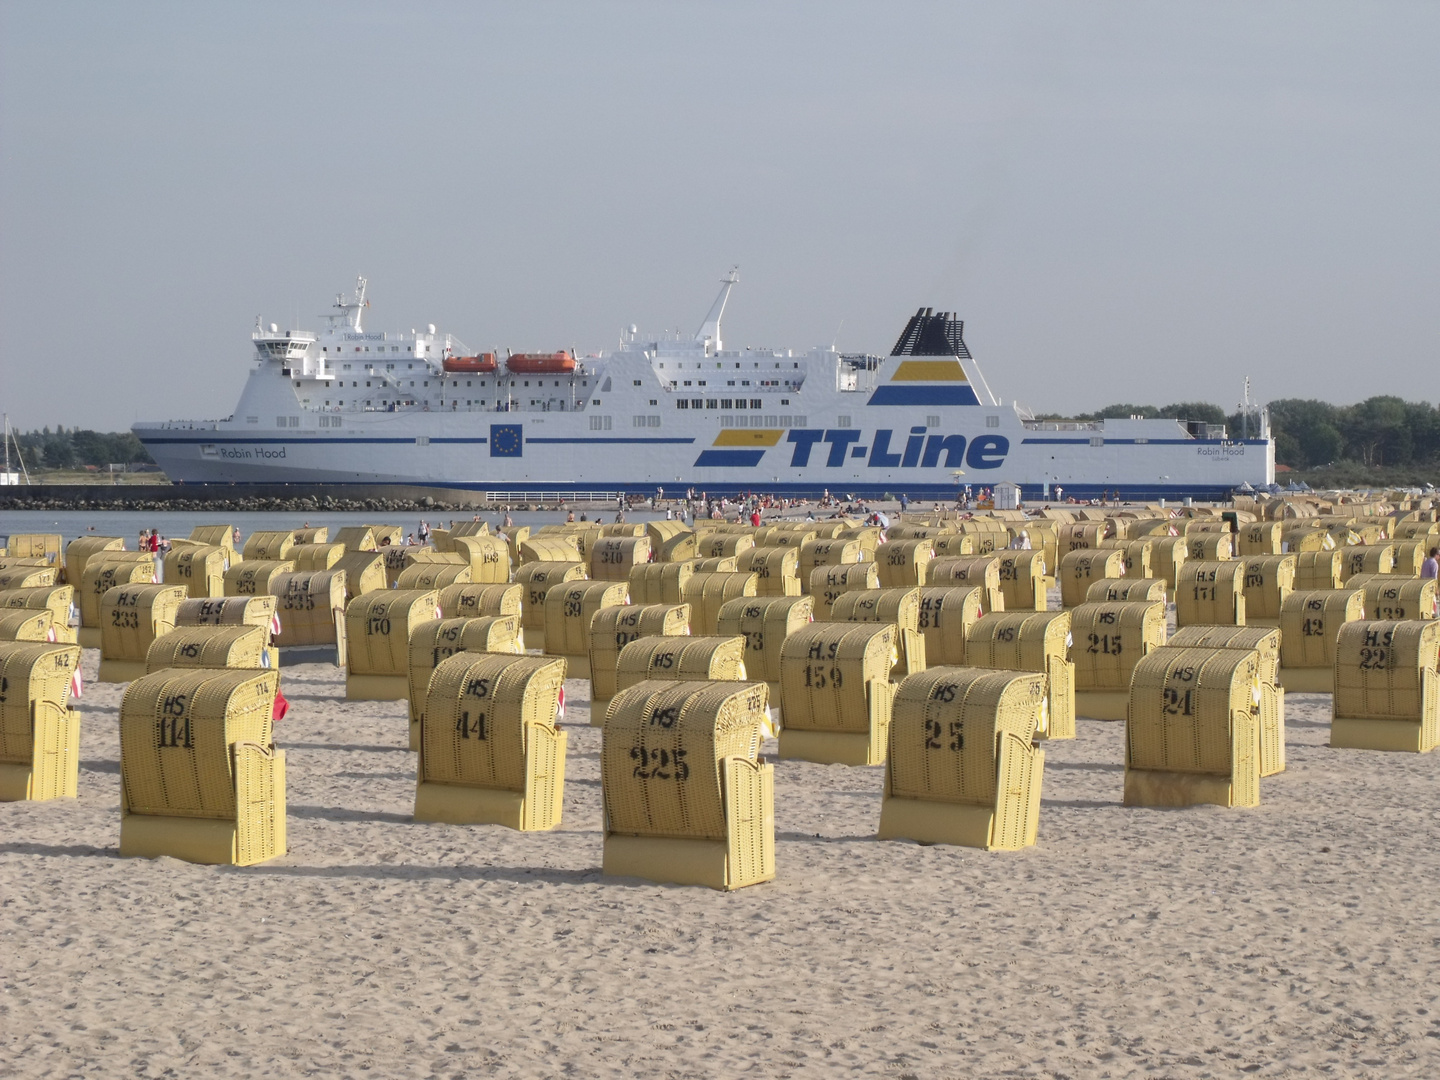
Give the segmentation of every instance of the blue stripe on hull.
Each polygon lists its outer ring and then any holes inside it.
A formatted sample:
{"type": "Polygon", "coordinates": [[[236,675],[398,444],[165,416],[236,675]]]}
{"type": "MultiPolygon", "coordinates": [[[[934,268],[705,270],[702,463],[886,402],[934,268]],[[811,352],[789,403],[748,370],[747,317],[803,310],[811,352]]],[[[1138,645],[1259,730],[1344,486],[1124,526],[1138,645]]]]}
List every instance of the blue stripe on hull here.
{"type": "Polygon", "coordinates": [[[691,444],[695,442],[694,437],[676,437],[672,438],[654,437],[527,437],[525,440],[527,444],[691,444]]]}
{"type": "MultiPolygon", "coordinates": [[[[415,437],[394,437],[350,436],[322,437],[305,436],[273,437],[238,436],[220,432],[213,432],[199,437],[157,437],[148,435],[141,437],[142,443],[195,445],[219,443],[260,444],[288,444],[314,446],[325,446],[359,444],[415,444],[415,437]]],[[[524,442],[536,444],[693,444],[695,437],[526,437],[524,442]]],[[[488,437],[453,437],[433,436],[428,438],[429,444],[468,444],[487,445],[490,441],[488,437]]]]}
{"type": "MultiPolygon", "coordinates": [[[[1190,446],[1213,445],[1242,445],[1265,446],[1265,440],[1255,440],[1235,439],[1231,440],[1187,438],[1163,439],[1154,438],[1150,439],[1118,438],[1104,437],[1102,445],[1185,445],[1190,446]]],[[[1089,437],[1071,438],[1048,438],[1029,437],[1021,439],[1021,443],[1027,445],[1089,445],[1090,441],[1089,437]]]]}
{"type": "MultiPolygon", "coordinates": [[[[171,444],[196,445],[220,443],[259,444],[289,444],[323,446],[342,444],[415,444],[415,437],[338,437],[331,438],[300,435],[285,437],[266,437],[233,435],[223,432],[210,432],[203,435],[177,437],[142,435],[138,436],[143,444],[171,444]]],[[[468,438],[431,437],[430,443],[469,443],[488,444],[488,437],[468,438]]]]}
{"type": "Polygon", "coordinates": [[[694,467],[753,467],[758,465],[766,451],[762,449],[708,449],[701,452],[696,461],[694,467]]]}
{"type": "Polygon", "coordinates": [[[917,384],[905,385],[892,383],[882,385],[876,389],[866,405],[913,406],[972,406],[980,404],[976,394],[968,384],[951,384],[947,385],[917,384]]]}

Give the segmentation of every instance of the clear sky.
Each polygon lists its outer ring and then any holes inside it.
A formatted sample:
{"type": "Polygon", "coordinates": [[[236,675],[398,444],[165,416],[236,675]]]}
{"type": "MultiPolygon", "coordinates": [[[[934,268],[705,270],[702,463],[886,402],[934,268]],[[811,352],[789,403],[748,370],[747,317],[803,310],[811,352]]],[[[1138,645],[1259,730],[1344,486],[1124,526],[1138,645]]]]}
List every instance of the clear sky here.
{"type": "Polygon", "coordinates": [[[886,352],[916,306],[955,309],[994,392],[1040,411],[1083,411],[1111,402],[1238,401],[1247,373],[1259,399],[1309,395],[1345,404],[1380,392],[1433,401],[1440,393],[1435,296],[1440,260],[1440,4],[1428,2],[826,3],[106,3],[0,2],[0,400],[16,426],[126,427],[134,420],[228,415],[248,369],[254,318],[315,329],[336,293],[370,277],[369,329],[405,330],[432,322],[477,348],[589,351],[614,344],[621,326],[696,329],[730,265],[742,268],[724,325],[727,344],[886,352]]]}

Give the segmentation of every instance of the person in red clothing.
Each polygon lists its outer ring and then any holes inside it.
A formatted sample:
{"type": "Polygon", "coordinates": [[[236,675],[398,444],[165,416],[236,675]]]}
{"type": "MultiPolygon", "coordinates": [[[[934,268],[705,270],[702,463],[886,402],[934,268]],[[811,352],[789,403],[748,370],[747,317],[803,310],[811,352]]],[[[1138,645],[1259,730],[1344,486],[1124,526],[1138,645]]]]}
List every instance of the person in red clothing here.
{"type": "Polygon", "coordinates": [[[761,523],[761,514],[758,508],[753,510],[750,517],[752,526],[758,528],[761,523]]]}

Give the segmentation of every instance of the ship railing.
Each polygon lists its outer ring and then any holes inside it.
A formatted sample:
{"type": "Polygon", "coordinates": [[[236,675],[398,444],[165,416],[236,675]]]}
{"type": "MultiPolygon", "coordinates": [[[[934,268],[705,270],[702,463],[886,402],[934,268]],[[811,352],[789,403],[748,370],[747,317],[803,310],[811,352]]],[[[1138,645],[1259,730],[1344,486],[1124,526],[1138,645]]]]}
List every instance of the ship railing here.
{"type": "Polygon", "coordinates": [[[318,337],[314,332],[299,330],[291,331],[256,331],[252,333],[252,341],[259,342],[313,342],[318,341],[318,337]]]}
{"type": "Polygon", "coordinates": [[[678,380],[662,381],[662,390],[680,397],[728,396],[750,396],[754,393],[775,395],[800,393],[804,379],[791,382],[776,380],[781,385],[718,386],[680,386],[678,380]]]}
{"type": "Polygon", "coordinates": [[[503,404],[469,405],[449,399],[443,402],[430,403],[408,399],[398,402],[350,407],[307,406],[307,411],[326,414],[354,412],[373,413],[409,413],[414,412],[437,413],[537,413],[580,412],[584,410],[582,405],[561,400],[552,407],[549,402],[535,406],[523,406],[513,403],[508,408],[503,404]]]}
{"type": "Polygon", "coordinates": [[[497,503],[540,502],[615,502],[620,498],[620,493],[612,491],[551,490],[545,491],[486,491],[486,502],[497,503]]]}

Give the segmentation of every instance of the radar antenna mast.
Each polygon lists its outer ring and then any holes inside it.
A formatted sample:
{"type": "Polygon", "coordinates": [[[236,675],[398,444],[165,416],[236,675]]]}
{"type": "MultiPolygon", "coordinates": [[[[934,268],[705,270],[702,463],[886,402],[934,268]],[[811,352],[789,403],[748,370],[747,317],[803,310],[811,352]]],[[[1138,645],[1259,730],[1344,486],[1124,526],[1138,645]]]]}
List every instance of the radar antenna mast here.
{"type": "Polygon", "coordinates": [[[696,343],[710,343],[713,352],[719,352],[722,347],[720,329],[723,312],[730,291],[738,281],[738,268],[736,264],[722,281],[722,287],[704,322],[693,338],[696,343]]]}
{"type": "Polygon", "coordinates": [[[343,322],[355,332],[363,332],[363,310],[369,306],[366,297],[368,282],[364,276],[358,276],[354,297],[348,298],[343,294],[337,294],[334,307],[338,312],[326,316],[334,325],[343,322]]]}

